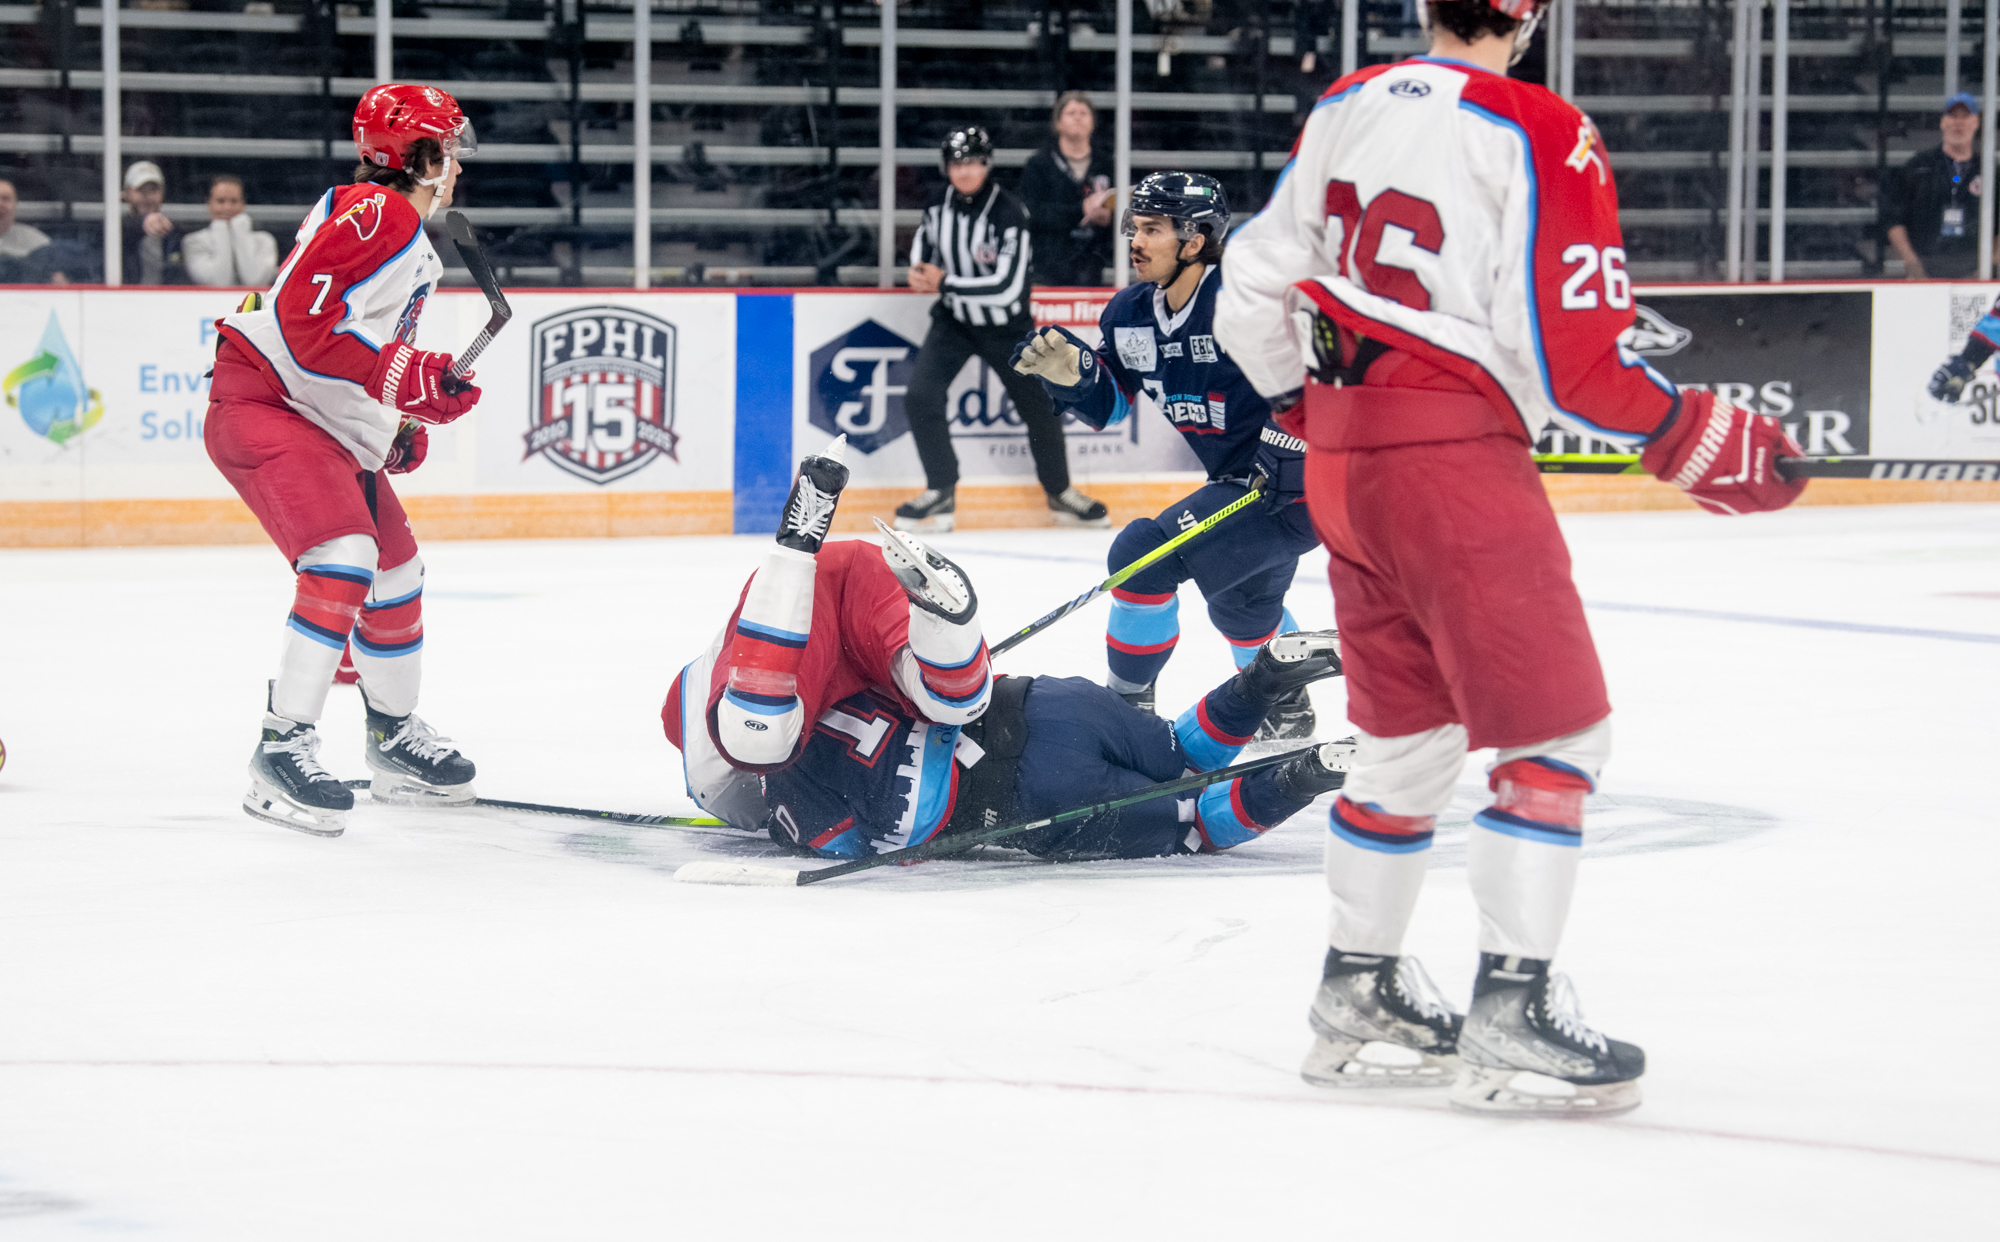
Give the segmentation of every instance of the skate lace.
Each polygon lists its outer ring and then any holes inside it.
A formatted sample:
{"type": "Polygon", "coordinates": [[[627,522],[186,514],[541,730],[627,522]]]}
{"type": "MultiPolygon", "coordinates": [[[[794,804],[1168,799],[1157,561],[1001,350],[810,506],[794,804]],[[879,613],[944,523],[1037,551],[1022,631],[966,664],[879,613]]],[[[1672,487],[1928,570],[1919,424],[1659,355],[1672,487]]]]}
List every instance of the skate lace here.
{"type": "Polygon", "coordinates": [[[836,508],[836,498],[819,489],[809,477],[801,475],[795,497],[785,516],[785,528],[807,538],[823,538],[836,508]]]}
{"type": "Polygon", "coordinates": [[[1549,1022],[1563,1035],[1575,1043],[1603,1054],[1609,1051],[1605,1036],[1585,1023],[1574,987],[1566,975],[1558,974],[1551,977],[1548,984],[1544,1004],[1544,1012],[1549,1022]]]}
{"type": "Polygon", "coordinates": [[[907,503],[908,507],[918,510],[926,510],[938,503],[941,499],[941,493],[934,489],[927,489],[919,494],[907,503]]]}
{"type": "Polygon", "coordinates": [[[457,748],[451,739],[438,735],[434,729],[412,713],[405,718],[401,726],[380,744],[379,750],[388,753],[401,746],[418,759],[429,762],[457,753],[457,748]]]}
{"type": "Polygon", "coordinates": [[[313,728],[302,728],[289,739],[278,741],[264,741],[263,748],[266,754],[287,754],[299,772],[308,782],[331,781],[337,779],[317,762],[316,753],[320,744],[319,734],[313,728]]]}
{"type": "Polygon", "coordinates": [[[1088,511],[1095,502],[1080,492],[1072,485],[1056,495],[1055,499],[1064,507],[1076,513],[1083,513],[1088,511]]]}
{"type": "Polygon", "coordinates": [[[1441,992],[1416,958],[1406,955],[1399,959],[1395,975],[1395,986],[1402,999],[1421,1016],[1430,1020],[1444,1020],[1452,1017],[1452,1012],[1441,992]]]}

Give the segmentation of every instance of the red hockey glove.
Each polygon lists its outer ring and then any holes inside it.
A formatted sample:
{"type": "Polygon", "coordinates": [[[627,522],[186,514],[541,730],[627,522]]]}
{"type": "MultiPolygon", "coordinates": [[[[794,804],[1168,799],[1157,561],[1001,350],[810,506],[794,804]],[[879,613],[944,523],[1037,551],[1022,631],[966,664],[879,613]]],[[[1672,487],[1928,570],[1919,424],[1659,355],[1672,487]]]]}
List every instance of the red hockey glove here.
{"type": "Polygon", "coordinates": [[[389,474],[406,474],[418,468],[426,458],[428,449],[428,432],[420,423],[404,422],[385,457],[384,468],[389,474]]]}
{"type": "Polygon", "coordinates": [[[1683,391],[1679,417],[1665,435],[1644,450],[1640,463],[1649,473],[1682,489],[1703,506],[1718,513],[1737,514],[1781,509],[1794,502],[1805,489],[1805,481],[1787,481],[1776,471],[1779,456],[1803,456],[1803,451],[1774,417],[1752,414],[1708,392],[1683,391]]]}
{"type": "Polygon", "coordinates": [[[376,367],[365,387],[371,396],[403,417],[435,425],[448,423],[472,408],[481,396],[480,388],[468,386],[454,393],[443,384],[453,360],[450,354],[418,350],[399,342],[381,349],[376,367]]]}

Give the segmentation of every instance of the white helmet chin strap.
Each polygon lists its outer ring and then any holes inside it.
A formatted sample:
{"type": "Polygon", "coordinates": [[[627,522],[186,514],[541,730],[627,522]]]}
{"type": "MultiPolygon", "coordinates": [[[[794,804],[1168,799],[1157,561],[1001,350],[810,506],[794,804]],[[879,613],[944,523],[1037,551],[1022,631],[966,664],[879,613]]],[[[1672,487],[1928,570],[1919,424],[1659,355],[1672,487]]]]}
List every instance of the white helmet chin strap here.
{"type": "Polygon", "coordinates": [[[424,218],[429,219],[435,212],[440,203],[442,186],[449,174],[453,157],[448,153],[443,156],[437,176],[429,179],[416,179],[416,184],[432,188],[432,197],[424,218]]]}

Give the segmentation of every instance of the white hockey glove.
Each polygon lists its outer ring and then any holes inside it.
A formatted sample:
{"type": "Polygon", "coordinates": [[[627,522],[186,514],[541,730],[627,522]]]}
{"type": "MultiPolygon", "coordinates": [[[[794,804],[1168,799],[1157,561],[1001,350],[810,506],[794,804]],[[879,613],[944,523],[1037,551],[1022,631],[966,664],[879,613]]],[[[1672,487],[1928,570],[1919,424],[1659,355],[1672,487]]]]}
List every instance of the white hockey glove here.
{"type": "Polygon", "coordinates": [[[1080,339],[1060,328],[1050,327],[1030,336],[1018,346],[1011,361],[1016,372],[1039,377],[1052,386],[1074,388],[1095,377],[1095,354],[1080,339]]]}
{"type": "Polygon", "coordinates": [[[893,529],[877,518],[873,521],[884,538],[882,553],[885,561],[914,605],[955,625],[965,625],[976,614],[976,596],[966,576],[953,562],[934,552],[906,532],[893,529]]]}

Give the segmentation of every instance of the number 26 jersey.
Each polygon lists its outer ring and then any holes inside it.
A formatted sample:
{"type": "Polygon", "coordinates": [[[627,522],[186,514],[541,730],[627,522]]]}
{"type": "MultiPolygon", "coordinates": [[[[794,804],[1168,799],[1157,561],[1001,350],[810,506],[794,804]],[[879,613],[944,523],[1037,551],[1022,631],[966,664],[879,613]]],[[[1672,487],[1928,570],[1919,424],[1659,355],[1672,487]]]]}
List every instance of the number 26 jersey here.
{"type": "MultiPolygon", "coordinates": [[[[1618,220],[1616,190],[1601,140],[1589,118],[1550,91],[1460,61],[1421,57],[1344,76],[1314,107],[1268,205],[1230,240],[1216,317],[1216,338],[1262,394],[1275,397],[1303,387],[1313,312],[1324,313],[1348,332],[1390,347],[1389,371],[1408,358],[1483,396],[1526,443],[1533,443],[1551,422],[1592,437],[1638,444],[1662,433],[1679,407],[1676,387],[1617,341],[1635,317],[1618,220]]],[[[1363,382],[1388,383],[1379,362],[1363,382]]]]}

